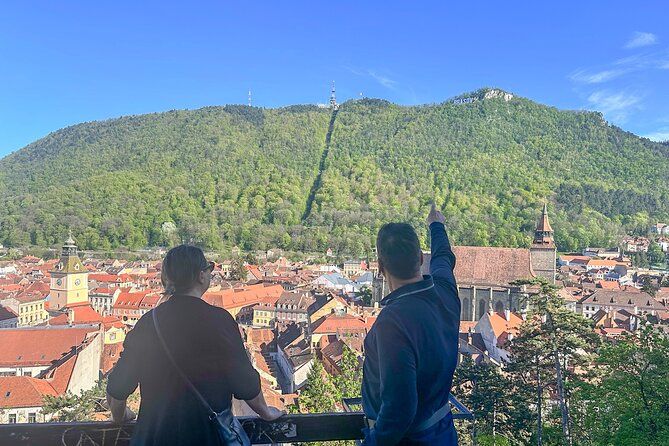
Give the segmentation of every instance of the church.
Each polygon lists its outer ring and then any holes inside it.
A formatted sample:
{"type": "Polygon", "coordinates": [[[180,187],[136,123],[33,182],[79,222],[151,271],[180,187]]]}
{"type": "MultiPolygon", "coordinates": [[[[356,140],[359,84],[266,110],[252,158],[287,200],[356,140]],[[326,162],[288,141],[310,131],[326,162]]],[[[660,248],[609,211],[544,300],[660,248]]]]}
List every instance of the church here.
{"type": "MultiPolygon", "coordinates": [[[[514,311],[522,311],[525,307],[525,302],[528,291],[525,286],[521,287],[511,285],[513,281],[542,277],[555,284],[556,268],[556,248],[553,237],[553,231],[548,218],[547,206],[544,205],[542,213],[538,220],[532,245],[528,248],[514,248],[463,246],[454,246],[453,250],[456,257],[455,275],[461,302],[461,321],[476,321],[489,311],[503,313],[507,310],[514,311]]],[[[374,282],[374,300],[379,300],[388,293],[387,284],[380,275],[374,282]]],[[[425,252],[422,274],[429,274],[430,254],[425,252]]]]}

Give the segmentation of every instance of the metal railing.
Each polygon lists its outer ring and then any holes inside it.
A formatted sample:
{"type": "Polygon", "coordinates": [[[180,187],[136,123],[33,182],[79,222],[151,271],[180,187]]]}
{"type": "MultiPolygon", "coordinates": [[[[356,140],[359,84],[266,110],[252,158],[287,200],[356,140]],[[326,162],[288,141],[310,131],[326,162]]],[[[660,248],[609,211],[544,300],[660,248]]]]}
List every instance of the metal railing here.
{"type": "MultiPolygon", "coordinates": [[[[308,414],[290,414],[272,422],[267,422],[255,417],[240,417],[241,422],[253,444],[293,443],[336,440],[358,440],[362,438],[362,430],[365,425],[364,415],[359,408],[361,400],[357,398],[343,401],[347,412],[308,414]]],[[[132,422],[121,426],[115,425],[110,422],[67,422],[61,423],[10,424],[0,424],[0,445],[48,445],[77,446],[91,445],[102,446],[123,446],[128,445],[136,424],[132,422]]],[[[450,400],[453,410],[453,419],[458,420],[473,420],[472,413],[451,395],[450,400]]]]}

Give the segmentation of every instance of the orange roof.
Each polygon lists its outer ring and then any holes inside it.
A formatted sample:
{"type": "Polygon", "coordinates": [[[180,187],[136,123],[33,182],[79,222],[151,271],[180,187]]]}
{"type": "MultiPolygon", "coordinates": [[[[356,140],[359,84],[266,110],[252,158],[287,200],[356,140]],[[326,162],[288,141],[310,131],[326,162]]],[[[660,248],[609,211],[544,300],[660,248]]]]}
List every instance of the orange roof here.
{"type": "Polygon", "coordinates": [[[243,288],[229,289],[213,292],[208,292],[204,294],[203,299],[211,305],[226,309],[230,309],[251,306],[260,303],[267,303],[274,305],[284,291],[282,286],[277,284],[264,284],[259,284],[247,286],[243,288]]]}
{"type": "Polygon", "coordinates": [[[511,312],[510,313],[509,321],[507,321],[504,315],[498,313],[494,313],[491,315],[489,315],[489,320],[496,338],[500,338],[504,333],[516,335],[518,328],[522,323],[524,319],[515,313],[511,312]]]}
{"type": "Polygon", "coordinates": [[[109,288],[99,287],[92,290],[91,290],[90,294],[96,294],[113,295],[116,291],[118,288],[111,289],[109,288]]]}
{"type": "Polygon", "coordinates": [[[105,375],[111,370],[118,360],[123,349],[123,343],[119,342],[114,344],[106,344],[103,346],[103,350],[101,358],[101,363],[100,368],[103,375],[105,375]]]}
{"type": "Polygon", "coordinates": [[[121,308],[138,309],[141,305],[142,301],[146,295],[153,292],[152,290],[147,290],[143,291],[138,291],[134,292],[122,291],[118,296],[113,306],[115,308],[121,308]]]}
{"type": "Polygon", "coordinates": [[[592,258],[588,256],[578,255],[562,255],[558,258],[564,261],[570,262],[577,261],[584,263],[586,263],[592,259],[592,258]]]}
{"type": "Polygon", "coordinates": [[[264,343],[268,344],[273,341],[275,337],[274,333],[271,329],[263,328],[249,328],[246,330],[247,336],[247,341],[252,344],[260,345],[264,343]]]}
{"type": "Polygon", "coordinates": [[[255,279],[260,280],[264,277],[258,266],[254,265],[246,265],[246,270],[253,275],[255,279]]]}
{"type": "Polygon", "coordinates": [[[54,389],[48,381],[31,377],[21,376],[9,376],[5,377],[0,377],[0,408],[37,407],[41,407],[44,403],[44,395],[57,396],[58,392],[54,389]]]}
{"type": "Polygon", "coordinates": [[[588,268],[589,267],[603,268],[607,268],[611,269],[618,265],[618,262],[614,260],[592,259],[587,263],[588,268]]]}
{"type": "Polygon", "coordinates": [[[606,289],[616,290],[620,289],[620,284],[616,281],[612,281],[600,280],[596,282],[596,287],[606,289]]]}
{"type": "Polygon", "coordinates": [[[340,316],[333,313],[324,317],[321,322],[313,331],[314,334],[336,334],[340,330],[365,329],[368,327],[364,320],[360,318],[347,314],[340,316]]]}
{"type": "Polygon", "coordinates": [[[462,333],[469,333],[470,330],[473,330],[477,323],[476,321],[460,321],[459,332],[462,333]]]}
{"type": "Polygon", "coordinates": [[[23,286],[13,283],[9,283],[11,284],[0,284],[0,289],[1,291],[10,292],[14,292],[23,290],[23,286]]]}
{"type": "Polygon", "coordinates": [[[104,317],[103,318],[103,322],[105,329],[108,329],[112,327],[120,328],[124,328],[125,326],[118,317],[114,316],[106,316],[104,317]]]}
{"type": "Polygon", "coordinates": [[[73,314],[71,318],[73,323],[101,323],[103,320],[102,316],[96,311],[92,307],[89,303],[88,305],[83,305],[72,307],[68,310],[73,314]]]}
{"type": "Polygon", "coordinates": [[[94,327],[79,328],[41,327],[40,328],[4,329],[0,331],[0,366],[13,367],[41,366],[49,365],[55,360],[61,358],[63,354],[69,352],[71,348],[80,345],[86,338],[88,334],[98,330],[94,327]]]}
{"type": "Polygon", "coordinates": [[[124,281],[120,276],[104,273],[97,273],[93,274],[89,274],[88,279],[94,281],[100,282],[115,283],[120,283],[124,281]]]}
{"type": "Polygon", "coordinates": [[[71,379],[78,354],[73,354],[65,361],[50,371],[47,377],[48,381],[54,389],[60,394],[65,393],[71,379]]]}

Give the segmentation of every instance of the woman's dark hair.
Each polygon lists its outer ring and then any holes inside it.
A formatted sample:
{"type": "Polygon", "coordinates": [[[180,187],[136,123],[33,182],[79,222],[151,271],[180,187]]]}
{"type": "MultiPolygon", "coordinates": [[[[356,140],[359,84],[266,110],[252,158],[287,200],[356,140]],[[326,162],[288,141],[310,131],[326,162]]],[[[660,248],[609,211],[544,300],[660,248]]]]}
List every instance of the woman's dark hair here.
{"type": "Polygon", "coordinates": [[[194,286],[201,271],[205,270],[209,265],[202,250],[197,247],[186,245],[180,245],[169,250],[162,263],[161,274],[161,281],[165,290],[165,294],[171,295],[190,290],[194,286]]]}
{"type": "Polygon", "coordinates": [[[388,223],[379,230],[377,237],[377,248],[378,260],[385,270],[393,276],[399,279],[409,279],[416,276],[420,270],[421,264],[421,253],[420,244],[416,233],[411,225],[404,223],[388,223]]]}

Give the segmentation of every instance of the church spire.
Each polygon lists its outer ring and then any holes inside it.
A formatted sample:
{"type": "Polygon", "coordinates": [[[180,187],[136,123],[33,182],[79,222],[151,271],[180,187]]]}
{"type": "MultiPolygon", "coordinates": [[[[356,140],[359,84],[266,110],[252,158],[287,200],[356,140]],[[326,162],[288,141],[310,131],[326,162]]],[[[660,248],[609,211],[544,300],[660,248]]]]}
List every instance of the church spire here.
{"type": "Polygon", "coordinates": [[[553,246],[553,240],[553,234],[554,232],[550,224],[548,217],[547,205],[548,204],[544,203],[542,214],[539,219],[536,226],[534,239],[533,244],[553,246]]]}

